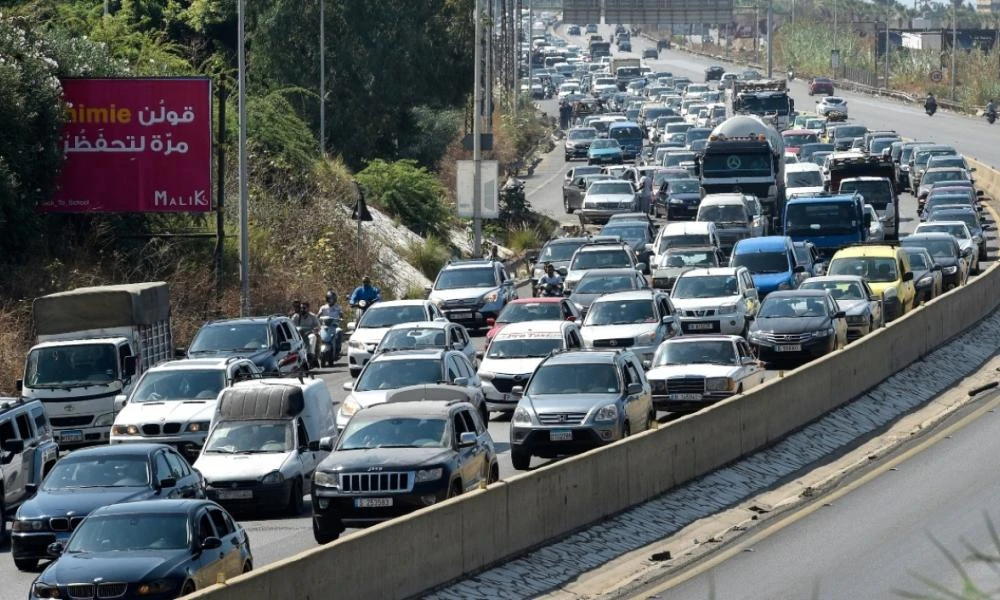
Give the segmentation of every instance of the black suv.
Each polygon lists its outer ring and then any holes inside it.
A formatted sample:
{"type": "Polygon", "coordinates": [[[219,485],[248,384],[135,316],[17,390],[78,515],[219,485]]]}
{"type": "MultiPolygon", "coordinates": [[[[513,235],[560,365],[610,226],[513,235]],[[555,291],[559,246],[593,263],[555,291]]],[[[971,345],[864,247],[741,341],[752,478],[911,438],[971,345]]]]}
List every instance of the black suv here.
{"type": "Polygon", "coordinates": [[[329,438],[322,439],[318,448],[330,450],[330,454],[315,469],[312,484],[314,538],[323,545],[336,539],[347,525],[360,526],[378,523],[436,503],[499,479],[499,468],[494,443],[476,408],[467,401],[409,401],[380,404],[362,410],[353,416],[333,447],[329,438]]]}
{"type": "Polygon", "coordinates": [[[17,508],[33,496],[35,491],[58,458],[58,447],[53,437],[51,426],[45,414],[43,404],[38,400],[26,401],[16,398],[0,398],[0,546],[7,537],[6,521],[12,519],[17,508]]]}
{"type": "Polygon", "coordinates": [[[265,376],[283,376],[307,370],[308,364],[305,344],[295,326],[289,318],[284,316],[251,317],[207,322],[199,329],[189,348],[176,350],[177,358],[199,358],[237,356],[248,358],[260,368],[265,376]]]}

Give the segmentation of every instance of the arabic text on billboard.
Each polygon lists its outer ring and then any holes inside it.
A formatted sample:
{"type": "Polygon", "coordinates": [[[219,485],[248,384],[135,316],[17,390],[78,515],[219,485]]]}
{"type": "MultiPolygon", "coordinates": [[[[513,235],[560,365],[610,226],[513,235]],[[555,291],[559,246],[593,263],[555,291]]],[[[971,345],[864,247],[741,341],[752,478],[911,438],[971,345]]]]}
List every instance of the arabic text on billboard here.
{"type": "Polygon", "coordinates": [[[62,82],[67,106],[67,123],[62,140],[64,159],[59,178],[59,187],[53,198],[39,207],[46,212],[206,212],[211,210],[212,173],[211,169],[212,147],[211,82],[206,78],[68,79],[62,82]]]}

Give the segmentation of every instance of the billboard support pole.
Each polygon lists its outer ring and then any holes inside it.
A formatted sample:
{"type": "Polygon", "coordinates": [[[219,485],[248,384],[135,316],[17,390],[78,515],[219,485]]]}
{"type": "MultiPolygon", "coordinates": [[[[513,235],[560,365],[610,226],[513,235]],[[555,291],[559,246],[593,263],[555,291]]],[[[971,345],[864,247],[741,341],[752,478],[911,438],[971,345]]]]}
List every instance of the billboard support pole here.
{"type": "Polygon", "coordinates": [[[769,80],[773,77],[773,4],[772,0],[768,0],[766,17],[767,39],[767,76],[769,80]]]}
{"type": "Polygon", "coordinates": [[[240,315],[245,317],[249,314],[250,306],[248,220],[248,189],[246,100],[245,27],[245,5],[244,0],[238,0],[238,100],[239,122],[239,185],[240,267],[240,315]]]}
{"type": "Polygon", "coordinates": [[[222,309],[221,304],[223,292],[224,265],[223,260],[225,235],[224,230],[224,224],[225,164],[226,130],[226,106],[228,95],[228,91],[224,84],[220,84],[218,93],[219,105],[219,119],[217,149],[217,165],[216,224],[215,273],[217,311],[222,309]]]}

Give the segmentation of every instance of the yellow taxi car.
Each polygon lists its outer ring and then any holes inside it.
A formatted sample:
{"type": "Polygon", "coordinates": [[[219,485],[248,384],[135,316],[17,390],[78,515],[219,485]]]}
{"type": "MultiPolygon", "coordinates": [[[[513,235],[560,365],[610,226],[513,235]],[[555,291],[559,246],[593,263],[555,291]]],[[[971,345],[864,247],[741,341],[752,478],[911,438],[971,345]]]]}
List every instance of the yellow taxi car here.
{"type": "Polygon", "coordinates": [[[840,250],[832,258],[826,275],[858,275],[867,280],[873,291],[882,299],[884,320],[888,322],[905,314],[914,308],[916,294],[913,274],[907,253],[896,244],[857,244],[840,250]]]}

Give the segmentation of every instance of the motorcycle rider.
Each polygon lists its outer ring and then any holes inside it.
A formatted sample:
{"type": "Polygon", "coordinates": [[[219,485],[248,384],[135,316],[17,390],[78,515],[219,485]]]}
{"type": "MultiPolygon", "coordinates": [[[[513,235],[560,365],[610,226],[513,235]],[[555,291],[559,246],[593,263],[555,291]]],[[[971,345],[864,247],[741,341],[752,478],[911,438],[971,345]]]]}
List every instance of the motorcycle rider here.
{"type": "Polygon", "coordinates": [[[925,101],[924,105],[925,109],[928,113],[932,113],[936,112],[937,108],[937,102],[932,92],[928,92],[925,101]]]}
{"type": "Polygon", "coordinates": [[[301,309],[301,301],[298,299],[293,299],[291,302],[291,309],[288,315],[290,318],[294,318],[294,316],[300,313],[301,309]]]}
{"type": "Polygon", "coordinates": [[[317,318],[329,317],[333,318],[337,321],[341,320],[343,316],[343,312],[337,301],[337,296],[335,292],[329,289],[326,294],[326,304],[322,305],[317,313],[317,318]]]}
{"type": "Polygon", "coordinates": [[[380,291],[378,288],[372,286],[370,277],[366,276],[362,278],[362,284],[353,291],[348,303],[353,307],[357,307],[361,301],[365,301],[369,307],[373,303],[381,300],[380,291]]]}
{"type": "MultiPolygon", "coordinates": [[[[308,302],[301,302],[299,306],[299,312],[291,317],[293,324],[300,329],[306,329],[308,332],[303,334],[303,340],[308,347],[310,346],[309,333],[318,333],[319,329],[321,325],[317,316],[310,311],[308,302]]],[[[314,335],[312,341],[310,353],[313,357],[318,357],[319,349],[319,335],[314,335]]]]}
{"type": "Polygon", "coordinates": [[[988,119],[992,121],[995,120],[997,115],[996,110],[996,106],[993,99],[990,99],[986,106],[985,105],[984,113],[988,119]]]}
{"type": "Polygon", "coordinates": [[[561,276],[555,272],[554,266],[548,261],[544,266],[544,274],[538,279],[537,286],[540,295],[546,295],[549,285],[557,289],[561,287],[563,283],[561,276]]]}

